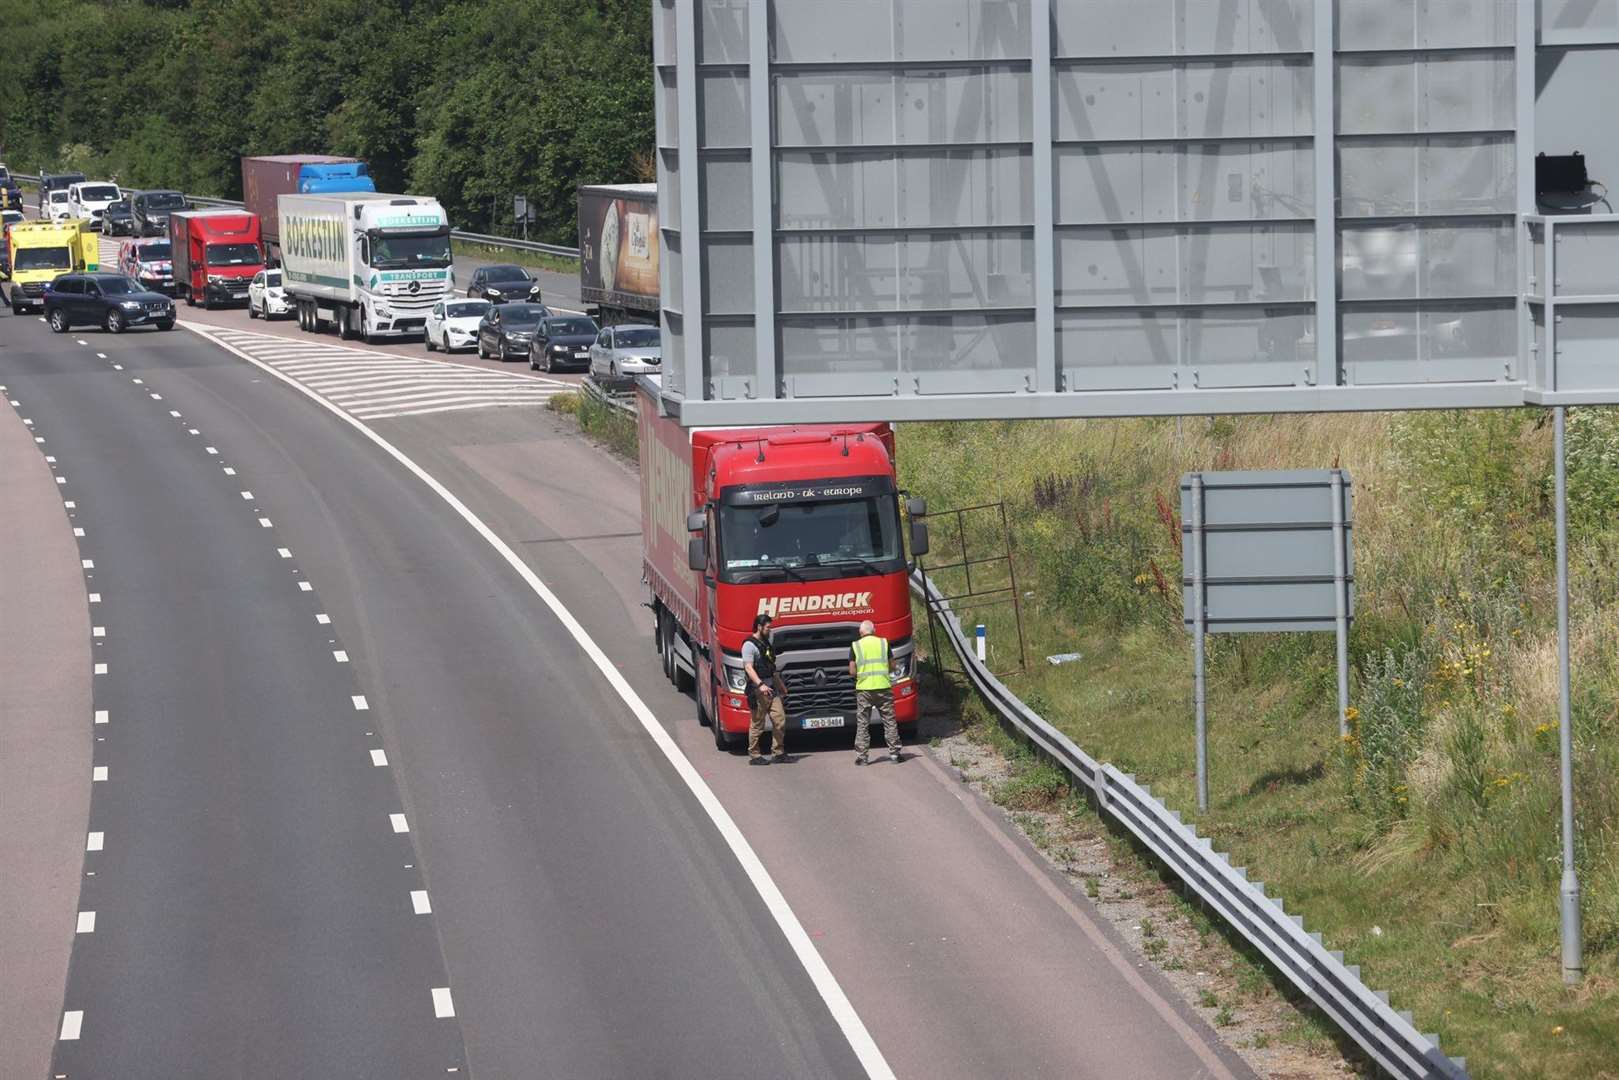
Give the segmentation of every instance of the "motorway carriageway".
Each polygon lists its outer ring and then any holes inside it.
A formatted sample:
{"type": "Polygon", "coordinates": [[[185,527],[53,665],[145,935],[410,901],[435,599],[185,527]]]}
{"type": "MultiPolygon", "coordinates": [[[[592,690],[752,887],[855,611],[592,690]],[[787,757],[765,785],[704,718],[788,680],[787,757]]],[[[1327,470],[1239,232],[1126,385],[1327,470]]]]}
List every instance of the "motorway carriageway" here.
{"type": "Polygon", "coordinates": [[[1003,820],[919,748],[906,765],[854,769],[842,741],[817,741],[795,766],[754,769],[713,749],[689,699],[663,681],[640,600],[638,494],[633,475],[538,405],[354,418],[240,343],[263,331],[241,311],[183,312],[188,330],[53,334],[36,318],[0,320],[1,424],[25,424],[52,472],[85,577],[59,604],[90,612],[94,704],[78,721],[93,763],[78,848],[80,890],[28,931],[64,972],[48,1029],[21,1039],[55,1075],[92,1076],[599,1076],[1249,1076],[1246,1067],[1003,820]]]}

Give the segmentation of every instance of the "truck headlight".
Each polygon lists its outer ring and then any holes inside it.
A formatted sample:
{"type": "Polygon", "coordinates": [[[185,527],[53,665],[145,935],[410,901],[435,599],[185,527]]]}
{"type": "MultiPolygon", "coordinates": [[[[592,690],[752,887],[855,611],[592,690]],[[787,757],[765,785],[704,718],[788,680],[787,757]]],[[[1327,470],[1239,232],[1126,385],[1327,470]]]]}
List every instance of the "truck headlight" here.
{"type": "Polygon", "coordinates": [[[733,692],[745,692],[747,685],[747,679],[745,669],[736,667],[727,667],[725,670],[728,689],[733,692]]]}
{"type": "Polygon", "coordinates": [[[206,279],[209,284],[224,284],[227,280],[226,276],[222,275],[215,275],[211,274],[207,275],[206,279]]]}
{"type": "Polygon", "coordinates": [[[911,674],[913,654],[908,653],[904,655],[891,657],[891,666],[890,675],[891,681],[899,681],[909,678],[911,674]]]}

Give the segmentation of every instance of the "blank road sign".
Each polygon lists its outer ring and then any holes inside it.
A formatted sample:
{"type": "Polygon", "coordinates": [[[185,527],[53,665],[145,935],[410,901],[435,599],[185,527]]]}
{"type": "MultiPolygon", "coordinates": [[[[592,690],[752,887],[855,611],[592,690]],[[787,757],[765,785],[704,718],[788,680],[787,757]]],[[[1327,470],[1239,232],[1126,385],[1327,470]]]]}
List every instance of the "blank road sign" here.
{"type": "MultiPolygon", "coordinates": [[[[1192,473],[1181,479],[1184,619],[1190,629],[1195,621],[1194,553],[1201,542],[1207,632],[1215,633],[1278,631],[1334,630],[1337,616],[1332,470],[1214,472],[1202,473],[1202,535],[1197,536],[1192,473]]],[[[1352,501],[1349,477],[1344,472],[1342,486],[1347,612],[1353,614],[1352,501]]]]}

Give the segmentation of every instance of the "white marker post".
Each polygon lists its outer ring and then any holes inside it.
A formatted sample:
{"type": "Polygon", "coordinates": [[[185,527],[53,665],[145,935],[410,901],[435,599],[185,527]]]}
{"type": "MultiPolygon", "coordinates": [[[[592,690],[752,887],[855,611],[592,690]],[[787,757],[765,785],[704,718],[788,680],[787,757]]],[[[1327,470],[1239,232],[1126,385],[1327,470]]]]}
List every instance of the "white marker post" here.
{"type": "Polygon", "coordinates": [[[975,632],[976,652],[977,659],[981,663],[986,662],[987,648],[987,629],[985,624],[977,624],[975,632]]]}

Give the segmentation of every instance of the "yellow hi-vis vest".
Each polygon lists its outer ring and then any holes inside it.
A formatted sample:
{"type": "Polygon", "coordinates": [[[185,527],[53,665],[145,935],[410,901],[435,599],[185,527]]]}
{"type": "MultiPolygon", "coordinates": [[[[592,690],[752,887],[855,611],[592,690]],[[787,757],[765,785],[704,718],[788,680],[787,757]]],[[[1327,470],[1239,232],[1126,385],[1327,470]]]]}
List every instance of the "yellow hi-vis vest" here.
{"type": "Polygon", "coordinates": [[[874,635],[857,639],[852,645],[853,653],[856,663],[856,690],[865,691],[891,689],[889,647],[885,639],[874,635]]]}

